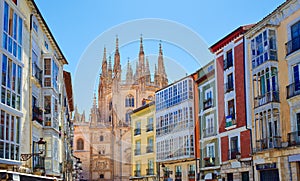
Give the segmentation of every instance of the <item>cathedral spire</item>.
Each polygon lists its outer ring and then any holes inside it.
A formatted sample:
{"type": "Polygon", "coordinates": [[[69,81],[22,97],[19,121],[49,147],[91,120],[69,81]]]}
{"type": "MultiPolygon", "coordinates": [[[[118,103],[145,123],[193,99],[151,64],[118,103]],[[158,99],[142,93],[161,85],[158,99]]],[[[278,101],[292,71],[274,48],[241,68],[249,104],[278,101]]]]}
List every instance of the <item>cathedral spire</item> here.
{"type": "Polygon", "coordinates": [[[129,57],[128,59],[127,66],[126,78],[126,82],[127,84],[131,84],[133,81],[133,73],[131,65],[129,61],[129,57]]]}
{"type": "Polygon", "coordinates": [[[114,74],[114,78],[117,78],[119,81],[121,74],[121,68],[120,61],[119,46],[119,40],[117,35],[116,40],[116,48],[114,58],[114,68],[113,70],[114,74]]]}
{"type": "Polygon", "coordinates": [[[103,57],[102,64],[102,76],[106,77],[107,75],[107,66],[106,51],[106,47],[104,47],[103,57]]]}
{"type": "Polygon", "coordinates": [[[163,54],[161,43],[159,43],[159,50],[158,65],[158,73],[163,76],[166,76],[165,67],[164,65],[163,54]]]}
{"type": "Polygon", "coordinates": [[[143,47],[143,39],[141,34],[140,41],[140,50],[139,54],[144,54],[143,47]]]}
{"type": "Polygon", "coordinates": [[[140,44],[139,59],[139,64],[138,69],[139,73],[138,71],[139,76],[138,78],[142,77],[143,76],[145,72],[145,67],[144,56],[143,43],[143,39],[141,34],[140,40],[140,44]]]}
{"type": "Polygon", "coordinates": [[[146,57],[145,73],[145,78],[147,83],[150,83],[151,82],[151,78],[150,69],[148,57],[146,57]]]}

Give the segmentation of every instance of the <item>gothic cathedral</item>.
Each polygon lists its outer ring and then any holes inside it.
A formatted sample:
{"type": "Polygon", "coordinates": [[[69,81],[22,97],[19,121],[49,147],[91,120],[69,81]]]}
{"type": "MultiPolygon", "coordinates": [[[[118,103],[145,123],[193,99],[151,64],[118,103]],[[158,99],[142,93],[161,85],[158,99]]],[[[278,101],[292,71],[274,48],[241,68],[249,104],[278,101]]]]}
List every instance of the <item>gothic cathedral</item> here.
{"type": "Polygon", "coordinates": [[[94,95],[94,101],[90,113],[89,120],[85,122],[84,116],[80,116],[75,110],[74,123],[75,130],[74,133],[74,154],[81,159],[83,166],[82,180],[129,180],[131,172],[131,151],[131,136],[130,115],[131,111],[143,105],[143,100],[154,100],[155,91],[168,85],[168,79],[165,69],[161,44],[159,44],[159,52],[157,66],[155,64],[155,70],[154,75],[151,79],[151,74],[148,60],[145,56],[143,48],[143,41],[141,37],[140,42],[140,46],[138,62],[136,64],[135,74],[128,60],[126,71],[126,76],[123,81],[121,74],[122,72],[120,61],[120,56],[118,42],[118,37],[116,40],[116,47],[114,57],[114,63],[112,68],[111,56],[107,60],[106,49],[104,48],[102,67],[102,71],[100,75],[98,90],[98,99],[94,95]]]}

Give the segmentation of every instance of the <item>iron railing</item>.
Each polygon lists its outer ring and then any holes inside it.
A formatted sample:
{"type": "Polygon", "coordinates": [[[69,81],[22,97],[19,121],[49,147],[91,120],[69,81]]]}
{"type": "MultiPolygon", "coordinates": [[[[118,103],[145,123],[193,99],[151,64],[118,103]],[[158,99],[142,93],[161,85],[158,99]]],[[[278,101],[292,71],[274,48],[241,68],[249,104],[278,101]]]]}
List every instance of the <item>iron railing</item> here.
{"type": "Polygon", "coordinates": [[[274,102],[279,102],[279,92],[277,91],[270,91],[272,92],[267,92],[267,93],[261,96],[255,97],[254,100],[254,107],[256,108],[269,103],[274,102]]]}
{"type": "Polygon", "coordinates": [[[287,89],[287,99],[288,99],[295,96],[300,95],[300,82],[295,82],[291,84],[286,87],[287,89]]]}

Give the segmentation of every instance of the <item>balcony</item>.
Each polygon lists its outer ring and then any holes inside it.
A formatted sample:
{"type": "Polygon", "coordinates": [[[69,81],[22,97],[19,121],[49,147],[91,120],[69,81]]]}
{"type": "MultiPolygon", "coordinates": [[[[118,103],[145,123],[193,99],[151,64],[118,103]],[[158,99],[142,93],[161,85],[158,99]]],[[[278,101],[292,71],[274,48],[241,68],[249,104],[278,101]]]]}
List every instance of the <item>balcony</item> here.
{"type": "Polygon", "coordinates": [[[135,149],[134,152],[135,155],[141,155],[141,150],[139,149],[135,149]]]}
{"type": "Polygon", "coordinates": [[[182,175],[182,172],[180,172],[176,171],[175,174],[175,181],[177,179],[181,179],[182,175]]]}
{"type": "Polygon", "coordinates": [[[188,174],[189,179],[191,179],[195,178],[195,171],[194,170],[190,170],[189,169],[188,174]]]}
{"type": "Polygon", "coordinates": [[[153,151],[153,145],[148,145],[146,148],[146,153],[152,153],[153,151]]]}
{"type": "Polygon", "coordinates": [[[152,168],[148,169],[146,169],[147,176],[148,175],[154,175],[154,169],[152,168]]]}
{"type": "Polygon", "coordinates": [[[291,84],[286,87],[287,89],[287,99],[289,99],[295,96],[300,95],[300,82],[295,83],[295,82],[291,84]]]}
{"type": "Polygon", "coordinates": [[[32,121],[36,121],[40,124],[43,125],[43,110],[41,108],[37,107],[34,106],[32,110],[32,121]]]}
{"type": "Polygon", "coordinates": [[[254,98],[254,107],[256,108],[264,105],[270,103],[275,102],[279,102],[279,92],[277,91],[270,91],[272,92],[268,92],[264,95],[260,96],[254,98]]]}
{"type": "Polygon", "coordinates": [[[286,50],[287,54],[286,54],[287,56],[292,53],[300,49],[300,36],[296,37],[286,43],[286,50]]]}
{"type": "Polygon", "coordinates": [[[240,153],[240,149],[238,148],[234,149],[229,149],[228,152],[228,160],[237,159],[238,158],[237,154],[238,155],[242,154],[240,153]]]}
{"type": "Polygon", "coordinates": [[[153,124],[147,124],[146,128],[146,132],[153,131],[153,124]]]}
{"type": "Polygon", "coordinates": [[[212,98],[208,98],[207,100],[204,100],[203,105],[203,110],[209,109],[209,108],[213,107],[213,103],[212,98]]]}
{"type": "Polygon", "coordinates": [[[141,133],[141,129],[140,128],[136,128],[135,130],[134,128],[134,136],[142,134],[141,133]]]}
{"type": "Polygon", "coordinates": [[[140,177],[141,175],[141,171],[139,170],[134,170],[134,176],[136,177],[140,177]]]}
{"type": "Polygon", "coordinates": [[[226,122],[225,127],[228,127],[236,125],[235,115],[233,112],[233,114],[226,116],[226,122]]]}
{"type": "Polygon", "coordinates": [[[255,152],[259,152],[270,149],[277,148],[281,148],[281,136],[273,136],[271,137],[264,138],[262,139],[256,140],[256,147],[254,148],[253,149],[254,154],[255,152]]]}
{"type": "Polygon", "coordinates": [[[216,135],[215,130],[215,128],[213,127],[206,127],[208,128],[204,128],[203,131],[203,136],[206,137],[212,136],[216,135]]]}
{"type": "Polygon", "coordinates": [[[288,133],[288,138],[289,146],[295,146],[300,145],[300,131],[294,131],[296,132],[292,132],[288,133]]]}
{"type": "Polygon", "coordinates": [[[231,91],[235,89],[234,88],[233,81],[231,81],[224,84],[224,92],[226,93],[231,91]]]}
{"type": "Polygon", "coordinates": [[[204,167],[211,167],[216,166],[215,159],[215,157],[205,157],[204,159],[203,157],[204,163],[204,167]]]}
{"type": "Polygon", "coordinates": [[[233,66],[233,59],[231,58],[229,59],[225,59],[224,62],[224,70],[225,70],[233,66]]]}
{"type": "Polygon", "coordinates": [[[42,78],[43,72],[36,63],[33,63],[32,70],[32,74],[38,81],[41,86],[42,86],[42,82],[43,76],[42,78]]]}

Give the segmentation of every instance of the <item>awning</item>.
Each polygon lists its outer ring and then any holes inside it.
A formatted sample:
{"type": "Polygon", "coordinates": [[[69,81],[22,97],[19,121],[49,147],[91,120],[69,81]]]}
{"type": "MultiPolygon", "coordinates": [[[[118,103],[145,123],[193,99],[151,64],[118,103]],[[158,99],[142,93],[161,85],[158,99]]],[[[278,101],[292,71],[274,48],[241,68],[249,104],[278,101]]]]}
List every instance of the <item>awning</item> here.
{"type": "Polygon", "coordinates": [[[204,178],[206,180],[211,180],[213,178],[212,173],[207,173],[204,178]]]}

